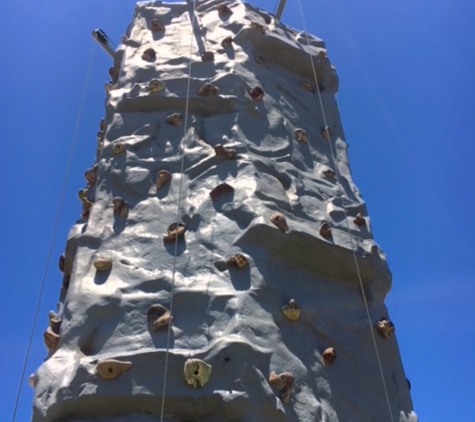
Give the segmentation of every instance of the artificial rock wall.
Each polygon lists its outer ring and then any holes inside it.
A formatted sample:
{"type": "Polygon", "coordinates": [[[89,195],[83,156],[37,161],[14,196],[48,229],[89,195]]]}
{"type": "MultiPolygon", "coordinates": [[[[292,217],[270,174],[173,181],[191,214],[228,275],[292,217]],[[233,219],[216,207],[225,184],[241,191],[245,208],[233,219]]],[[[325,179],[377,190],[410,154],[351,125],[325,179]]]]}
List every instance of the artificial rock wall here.
{"type": "Polygon", "coordinates": [[[101,122],[96,161],[86,174],[87,187],[79,193],[83,208],[80,220],[72,227],[59,265],[64,274],[57,314],[50,314],[50,325],[44,336],[50,355],[30,379],[35,391],[33,422],[148,422],[160,420],[168,330],[170,335],[164,421],[257,422],[271,421],[385,422],[390,420],[360,288],[352,248],[356,255],[369,306],[395,421],[416,421],[391,322],[383,302],[392,282],[385,257],[373,239],[365,205],[351,179],[344,136],[335,99],[339,81],[321,40],[298,32],[276,21],[273,16],[245,3],[210,0],[192,4],[138,3],[132,22],[116,52],[107,91],[105,120],[101,122]],[[329,126],[325,127],[318,99],[319,90],[329,126]],[[310,57],[314,63],[319,82],[315,84],[310,57]],[[174,304],[170,316],[172,283],[174,304]]]}

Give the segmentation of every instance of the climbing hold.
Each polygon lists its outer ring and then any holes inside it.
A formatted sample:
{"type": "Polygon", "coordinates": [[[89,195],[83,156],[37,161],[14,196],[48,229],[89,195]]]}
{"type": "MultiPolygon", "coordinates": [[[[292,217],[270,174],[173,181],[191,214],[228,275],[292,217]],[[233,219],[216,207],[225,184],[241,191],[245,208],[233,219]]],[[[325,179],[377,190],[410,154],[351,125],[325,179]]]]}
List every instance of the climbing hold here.
{"type": "Polygon", "coordinates": [[[186,230],[186,225],[183,223],[172,223],[167,229],[167,231],[168,235],[164,236],[163,240],[165,243],[169,243],[173,242],[177,238],[183,237],[186,230]]]}
{"type": "Polygon", "coordinates": [[[111,269],[112,265],[112,259],[108,258],[99,258],[94,261],[94,267],[99,271],[105,271],[111,269]]]}
{"type": "Polygon", "coordinates": [[[60,254],[58,265],[60,271],[63,272],[64,272],[65,262],[66,259],[64,254],[62,254],[61,256],[60,254]]]}
{"type": "Polygon", "coordinates": [[[294,133],[298,142],[303,142],[301,143],[307,142],[307,134],[305,130],[300,128],[298,128],[294,130],[294,133]]]}
{"type": "Polygon", "coordinates": [[[113,359],[107,359],[99,362],[96,366],[96,372],[99,376],[105,380],[111,380],[126,372],[132,366],[132,362],[126,361],[121,361],[113,359]]]}
{"type": "Polygon", "coordinates": [[[334,178],[335,176],[335,172],[332,170],[328,168],[324,170],[323,169],[322,173],[325,177],[330,178],[334,178]]]}
{"type": "Polygon", "coordinates": [[[101,143],[103,141],[104,137],[104,133],[102,131],[98,131],[96,137],[97,143],[101,143]]]}
{"type": "Polygon", "coordinates": [[[206,52],[201,53],[201,58],[202,62],[210,61],[214,61],[214,55],[213,53],[209,51],[204,51],[206,52]]]}
{"type": "Polygon", "coordinates": [[[317,92],[317,88],[314,84],[306,82],[301,82],[300,85],[306,90],[313,93],[317,92]]]}
{"type": "Polygon", "coordinates": [[[264,92],[262,88],[260,87],[253,87],[249,92],[249,93],[251,97],[254,101],[261,101],[264,96],[264,92]]]}
{"type": "Polygon", "coordinates": [[[226,5],[224,4],[220,4],[217,9],[220,16],[229,15],[233,13],[230,8],[226,5]]]}
{"type": "Polygon", "coordinates": [[[270,220],[273,224],[286,233],[289,229],[286,220],[285,216],[279,213],[274,213],[276,214],[271,215],[270,220]]]}
{"type": "Polygon", "coordinates": [[[361,213],[358,213],[354,219],[353,221],[355,225],[360,226],[364,226],[366,225],[366,221],[364,217],[363,217],[361,213]]]}
{"type": "Polygon", "coordinates": [[[217,186],[210,192],[210,196],[213,201],[217,201],[222,195],[230,192],[234,192],[234,188],[228,184],[226,183],[222,183],[217,186]]]}
{"type": "Polygon", "coordinates": [[[88,186],[94,185],[96,181],[97,177],[98,167],[99,166],[95,165],[93,167],[85,171],[84,175],[88,183],[88,186]]]}
{"type": "Polygon", "coordinates": [[[88,193],[88,188],[86,188],[78,191],[78,199],[83,203],[89,199],[87,197],[88,193]]]}
{"type": "Polygon", "coordinates": [[[62,281],[62,285],[64,289],[68,289],[70,282],[71,276],[70,272],[69,274],[65,274],[62,281]]]}
{"type": "Polygon", "coordinates": [[[251,22],[251,23],[250,27],[255,30],[256,30],[261,33],[264,34],[266,33],[266,30],[264,26],[256,22],[251,22]]]}
{"type": "Polygon", "coordinates": [[[325,140],[329,141],[330,139],[330,130],[329,126],[325,126],[322,130],[322,136],[323,136],[325,140]]]}
{"type": "Polygon", "coordinates": [[[55,333],[51,327],[49,327],[43,332],[44,344],[46,345],[47,349],[51,351],[55,349],[56,349],[57,345],[59,341],[59,334],[55,333]]]}
{"type": "Polygon", "coordinates": [[[104,88],[107,94],[111,92],[112,89],[113,91],[114,85],[111,83],[109,82],[104,84],[104,88]]]}
{"type": "Polygon", "coordinates": [[[129,39],[126,35],[122,35],[120,39],[120,43],[123,44],[125,44],[129,39]]]}
{"type": "Polygon", "coordinates": [[[386,318],[382,318],[376,323],[376,327],[379,332],[384,338],[388,339],[395,331],[395,327],[393,323],[388,319],[386,318]]]}
{"type": "Polygon", "coordinates": [[[33,388],[35,388],[36,384],[36,379],[35,374],[30,374],[30,376],[28,378],[28,384],[33,388]]]}
{"type": "Polygon", "coordinates": [[[151,22],[151,31],[154,32],[158,32],[166,30],[164,24],[157,19],[153,19],[151,22]]]}
{"type": "Polygon", "coordinates": [[[156,57],[156,53],[154,49],[153,48],[149,48],[145,50],[142,55],[142,59],[146,61],[155,61],[156,57]]]}
{"type": "Polygon", "coordinates": [[[199,359],[188,359],[184,365],[184,376],[187,383],[195,388],[199,386],[203,387],[209,380],[212,370],[212,366],[203,361],[199,359]]]}
{"type": "Polygon", "coordinates": [[[233,38],[231,37],[227,37],[222,40],[221,45],[224,48],[228,48],[232,46],[233,38]]]}
{"type": "Polygon", "coordinates": [[[297,321],[300,317],[301,311],[300,307],[294,299],[291,299],[290,301],[281,308],[282,312],[286,318],[292,321],[297,321]]]}
{"type": "Polygon", "coordinates": [[[151,79],[149,83],[148,89],[150,93],[156,93],[160,92],[165,89],[165,85],[164,83],[157,79],[151,79]]]}
{"type": "Polygon", "coordinates": [[[336,353],[334,348],[330,347],[330,348],[325,349],[322,355],[325,365],[330,365],[335,361],[336,357],[336,353]]]}
{"type": "Polygon", "coordinates": [[[112,150],[114,154],[120,154],[124,152],[125,152],[125,145],[121,143],[117,143],[113,145],[112,150]]]}
{"type": "Polygon", "coordinates": [[[111,66],[108,71],[111,78],[111,81],[114,85],[117,81],[119,72],[119,69],[114,66],[111,66]]]}
{"type": "Polygon", "coordinates": [[[167,325],[172,321],[172,317],[169,310],[163,306],[159,304],[155,304],[150,307],[147,314],[149,322],[150,322],[152,331],[156,331],[160,328],[167,325]]]}
{"type": "Polygon", "coordinates": [[[236,155],[236,151],[233,149],[226,149],[223,145],[219,144],[217,144],[214,148],[217,157],[218,156],[224,156],[230,159],[234,159],[236,155]]]}
{"type": "Polygon", "coordinates": [[[283,403],[287,404],[290,400],[291,395],[295,379],[292,373],[288,372],[284,372],[278,375],[272,371],[269,377],[269,382],[273,387],[282,392],[280,398],[283,403]]]}
{"type": "Polygon", "coordinates": [[[103,132],[105,129],[105,118],[103,118],[102,120],[101,118],[100,125],[100,130],[103,132]]]}
{"type": "Polygon", "coordinates": [[[216,86],[210,83],[206,83],[202,85],[198,91],[198,95],[207,96],[215,95],[219,93],[219,88],[216,86]]]}
{"type": "Polygon", "coordinates": [[[266,66],[267,62],[267,60],[264,56],[260,55],[255,55],[254,58],[255,62],[260,65],[262,66],[266,66]]]}
{"type": "Polygon", "coordinates": [[[54,333],[59,334],[59,330],[61,325],[61,320],[59,316],[53,311],[50,311],[48,314],[49,325],[54,333]]]}
{"type": "Polygon", "coordinates": [[[81,215],[83,219],[88,219],[90,214],[90,212],[94,204],[93,202],[87,199],[86,199],[82,202],[83,206],[82,209],[82,213],[81,215]]]}
{"type": "Polygon", "coordinates": [[[156,189],[159,190],[167,183],[171,180],[172,176],[172,174],[166,170],[161,170],[157,173],[156,182],[156,189]]]}
{"type": "Polygon", "coordinates": [[[332,234],[330,225],[327,223],[323,223],[321,227],[319,232],[322,237],[328,240],[332,238],[332,234]]]}
{"type": "Polygon", "coordinates": [[[118,215],[119,217],[126,218],[128,215],[129,210],[129,206],[128,203],[123,200],[124,199],[120,197],[117,197],[113,198],[113,203],[114,213],[118,215]]]}
{"type": "Polygon", "coordinates": [[[179,113],[175,113],[168,115],[166,118],[166,123],[169,124],[177,126],[180,126],[181,124],[181,114],[179,113]]]}
{"type": "Polygon", "coordinates": [[[248,265],[248,258],[244,255],[240,253],[237,253],[229,258],[226,263],[229,265],[235,266],[241,269],[248,265]]]}

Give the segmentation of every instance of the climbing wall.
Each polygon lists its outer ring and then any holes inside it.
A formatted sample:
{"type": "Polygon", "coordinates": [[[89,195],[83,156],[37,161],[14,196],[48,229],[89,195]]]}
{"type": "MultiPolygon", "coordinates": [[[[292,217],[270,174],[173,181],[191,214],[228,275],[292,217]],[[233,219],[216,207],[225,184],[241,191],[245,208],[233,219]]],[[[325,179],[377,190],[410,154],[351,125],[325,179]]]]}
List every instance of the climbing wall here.
{"type": "Polygon", "coordinates": [[[49,314],[50,324],[44,334],[49,356],[29,380],[35,390],[33,422],[150,422],[160,420],[163,402],[163,421],[242,422],[291,421],[366,422],[416,421],[390,317],[383,302],[392,282],[384,255],[374,241],[366,207],[350,176],[346,144],[335,99],[339,82],[322,41],[287,27],[270,15],[246,3],[209,1],[188,4],[138,3],[132,22],[116,52],[106,89],[105,117],[97,135],[97,160],[85,174],[87,187],[79,192],[82,208],[80,219],[71,229],[59,265],[64,277],[57,312],[49,314]],[[373,341],[379,350],[389,403],[386,397],[373,341]],[[371,322],[367,318],[361,286],[367,299],[371,322]]]}

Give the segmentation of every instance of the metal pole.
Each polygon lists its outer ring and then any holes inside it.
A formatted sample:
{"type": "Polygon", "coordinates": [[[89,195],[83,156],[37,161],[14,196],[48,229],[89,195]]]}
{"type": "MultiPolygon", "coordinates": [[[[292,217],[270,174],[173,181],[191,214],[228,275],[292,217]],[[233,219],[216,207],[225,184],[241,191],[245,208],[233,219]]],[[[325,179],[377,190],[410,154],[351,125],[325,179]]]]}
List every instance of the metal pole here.
{"type": "Polygon", "coordinates": [[[91,34],[92,36],[105,51],[113,58],[114,58],[114,51],[110,46],[107,37],[107,35],[101,30],[95,29],[97,30],[93,30],[91,34]]]}
{"type": "Polygon", "coordinates": [[[286,1],[288,0],[279,0],[279,3],[277,8],[276,15],[275,15],[278,21],[281,17],[286,4],[286,1]]]}

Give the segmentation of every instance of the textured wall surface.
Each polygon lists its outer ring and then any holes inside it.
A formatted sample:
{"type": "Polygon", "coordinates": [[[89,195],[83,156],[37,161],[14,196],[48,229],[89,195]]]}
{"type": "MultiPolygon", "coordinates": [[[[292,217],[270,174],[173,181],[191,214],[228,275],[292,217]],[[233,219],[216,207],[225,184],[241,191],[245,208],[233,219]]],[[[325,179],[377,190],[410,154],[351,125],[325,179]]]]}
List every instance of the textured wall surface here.
{"type": "Polygon", "coordinates": [[[33,422],[149,422],[159,420],[172,286],[174,290],[165,407],[166,421],[277,421],[386,422],[390,419],[354,261],[353,246],[365,289],[395,421],[416,421],[394,334],[385,339],[374,326],[382,317],[390,318],[383,302],[392,282],[384,255],[374,241],[365,205],[351,178],[344,138],[335,97],[339,82],[322,41],[310,35],[308,47],[304,35],[274,20],[272,16],[242,2],[228,2],[230,13],[218,9],[219,1],[197,2],[194,27],[192,4],[138,3],[132,23],[117,50],[107,95],[105,121],[99,134],[96,164],[87,172],[88,188],[80,194],[83,205],[82,217],[71,229],[60,266],[64,274],[59,306],[44,337],[51,353],[30,380],[35,388],[33,422]],[[184,377],[184,364],[189,359],[199,359],[212,367],[200,366],[195,389],[184,377]],[[325,126],[313,77],[310,54],[314,62],[330,134],[329,141],[322,132],[325,126]],[[187,231],[178,238],[174,272],[175,234],[166,232],[177,219],[187,231]],[[228,259],[239,252],[249,261],[242,269],[228,259]],[[300,308],[284,315],[281,308],[293,298],[300,308]],[[270,220],[278,212],[277,225],[285,218],[288,230],[284,231],[270,220]],[[337,355],[332,364],[323,352],[332,347],[337,355]],[[224,182],[233,188],[216,193],[212,189],[224,182]],[[327,222],[332,233],[325,236],[320,227],[327,222]],[[272,372],[287,374],[269,382],[272,372]],[[153,327],[153,318],[164,317],[153,327]],[[215,60],[204,54],[212,51],[215,60]]]}

